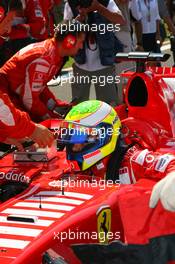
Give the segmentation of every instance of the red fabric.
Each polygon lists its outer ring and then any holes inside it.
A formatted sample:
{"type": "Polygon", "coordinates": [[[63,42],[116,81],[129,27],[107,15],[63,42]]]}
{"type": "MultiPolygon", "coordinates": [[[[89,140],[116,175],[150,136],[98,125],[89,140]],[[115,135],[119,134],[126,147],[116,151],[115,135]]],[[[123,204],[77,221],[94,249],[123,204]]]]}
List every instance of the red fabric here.
{"type": "Polygon", "coordinates": [[[2,22],[5,16],[5,11],[3,7],[1,5],[0,8],[0,22],[2,22]]]}
{"type": "MultiPolygon", "coordinates": [[[[170,172],[175,170],[175,155],[164,154],[163,152],[155,152],[147,150],[137,145],[129,148],[124,157],[121,163],[119,171],[119,178],[122,184],[132,184],[142,179],[149,179],[153,183],[157,182],[166,176],[170,172]]],[[[109,155],[90,168],[89,172],[96,176],[104,179],[106,171],[107,166],[110,156],[109,155]]],[[[116,161],[117,163],[117,156],[116,161]]]]}
{"type": "Polygon", "coordinates": [[[126,111],[127,107],[125,104],[121,104],[123,105],[116,106],[115,109],[121,121],[122,120],[124,119],[127,118],[127,109],[126,111]]]}
{"type": "Polygon", "coordinates": [[[29,116],[28,114],[17,109],[14,106],[10,100],[7,94],[5,94],[0,91],[0,142],[4,141],[7,137],[10,138],[23,138],[32,134],[35,128],[35,124],[31,121],[29,116]]]}
{"type": "Polygon", "coordinates": [[[175,234],[175,214],[164,209],[160,202],[155,209],[149,209],[149,201],[152,187],[155,183],[147,180],[142,181],[137,183],[137,185],[127,186],[123,188],[119,196],[119,200],[118,200],[121,216],[125,234],[126,242],[130,244],[145,244],[149,243],[149,239],[165,235],[175,234]]]}
{"type": "Polygon", "coordinates": [[[92,174],[94,175],[98,178],[104,179],[104,175],[106,174],[106,170],[108,162],[110,158],[110,155],[104,158],[104,159],[100,161],[87,171],[94,173],[92,174]]]}
{"type": "Polygon", "coordinates": [[[4,40],[1,36],[0,38],[0,45],[1,47],[4,43],[4,40]]]}
{"type": "Polygon", "coordinates": [[[6,80],[8,80],[8,88],[6,88],[6,92],[9,94],[12,92],[18,95],[21,102],[20,105],[23,104],[25,110],[34,116],[40,118],[50,112],[47,110],[46,102],[52,97],[56,101],[54,96],[50,91],[45,98],[44,103],[41,98],[42,92],[47,92],[47,83],[58,71],[62,64],[62,58],[58,56],[57,48],[57,44],[54,39],[48,39],[48,40],[30,45],[24,48],[17,53],[8,61],[5,64],[0,70],[0,74],[4,74],[6,76],[6,80]]]}

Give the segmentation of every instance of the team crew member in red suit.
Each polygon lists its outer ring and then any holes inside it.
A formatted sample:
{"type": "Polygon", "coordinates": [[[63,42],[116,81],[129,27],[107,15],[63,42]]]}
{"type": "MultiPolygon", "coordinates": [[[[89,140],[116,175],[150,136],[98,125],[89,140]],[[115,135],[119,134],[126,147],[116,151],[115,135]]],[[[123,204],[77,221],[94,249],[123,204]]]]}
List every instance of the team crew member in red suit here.
{"type": "Polygon", "coordinates": [[[6,3],[8,9],[12,7],[15,8],[16,3],[21,6],[15,13],[11,22],[11,26],[7,32],[0,37],[2,45],[3,43],[2,51],[3,63],[6,61],[19,50],[29,44],[44,39],[44,35],[46,31],[46,20],[44,17],[41,6],[39,0],[11,0],[6,3]]]}
{"type": "MultiPolygon", "coordinates": [[[[20,0],[11,1],[7,1],[3,0],[0,3],[0,36],[2,36],[7,33],[9,33],[11,29],[11,25],[14,18],[16,14],[17,10],[22,10],[22,4],[20,0]]],[[[2,39],[2,38],[0,39],[1,41],[2,39]]]]}
{"type": "Polygon", "coordinates": [[[19,11],[13,21],[11,31],[9,35],[10,39],[24,39],[30,37],[32,37],[36,39],[40,39],[45,29],[45,20],[43,16],[42,8],[40,4],[39,0],[21,0],[23,6],[23,10],[19,11]]]}
{"type": "Polygon", "coordinates": [[[9,1],[3,0],[1,1],[0,2],[0,65],[3,65],[6,60],[6,54],[10,52],[9,51],[6,47],[7,42],[8,44],[9,35],[11,31],[13,21],[17,13],[21,12],[23,8],[22,5],[21,0],[13,0],[9,1]]]}
{"type": "Polygon", "coordinates": [[[59,5],[61,2],[61,0],[46,0],[44,1],[40,0],[40,5],[41,3],[43,15],[45,19],[45,32],[41,37],[40,35],[40,39],[45,39],[49,37],[53,37],[54,33],[54,24],[56,24],[54,11],[54,7],[55,5],[59,5]]]}
{"type": "MultiPolygon", "coordinates": [[[[123,120],[121,124],[116,112],[110,105],[100,101],[94,100],[83,102],[72,108],[61,125],[58,135],[58,140],[66,146],[67,158],[70,162],[73,173],[83,171],[83,175],[85,174],[90,175],[90,179],[104,178],[122,183],[116,192],[117,201],[124,232],[123,244],[118,241],[109,245],[98,245],[90,244],[77,246],[75,251],[79,256],[82,262],[89,264],[94,261],[98,264],[102,263],[107,264],[119,263],[124,264],[153,264],[157,263],[162,264],[174,264],[175,262],[175,214],[171,213],[175,211],[175,154],[168,152],[166,148],[175,141],[170,138],[162,137],[162,149],[158,148],[154,151],[152,145],[156,139],[160,139],[161,129],[156,125],[151,127],[151,123],[145,121],[133,126],[133,120],[123,120]],[[149,199],[151,208],[154,208],[160,198],[161,203],[157,205],[156,209],[149,209],[149,199]],[[140,132],[143,135],[134,135],[141,125],[140,132]],[[150,199],[151,190],[155,183],[155,186],[150,199]],[[173,262],[169,262],[169,260],[174,260],[173,262]]],[[[113,214],[112,221],[118,221],[113,214]]]]}
{"type": "Polygon", "coordinates": [[[48,81],[52,79],[61,69],[65,61],[65,56],[72,56],[76,54],[78,50],[82,48],[85,33],[81,32],[82,28],[79,22],[73,22],[74,33],[71,29],[70,22],[70,32],[67,26],[67,31],[61,32],[61,24],[58,26],[54,37],[41,42],[29,45],[18,52],[8,61],[5,64],[0,70],[0,90],[6,92],[14,101],[15,105],[27,111],[35,120],[40,121],[52,117],[61,117],[57,114],[62,111],[62,107],[68,106],[68,104],[59,100],[57,100],[47,86],[48,81]]]}
{"type": "Polygon", "coordinates": [[[41,125],[32,122],[28,114],[17,109],[14,106],[10,100],[7,94],[3,93],[0,90],[0,142],[2,142],[15,145],[20,148],[21,148],[21,143],[22,139],[24,141],[26,137],[31,139],[34,141],[41,147],[51,146],[51,145],[53,141],[54,140],[53,135],[47,128],[41,125]]]}

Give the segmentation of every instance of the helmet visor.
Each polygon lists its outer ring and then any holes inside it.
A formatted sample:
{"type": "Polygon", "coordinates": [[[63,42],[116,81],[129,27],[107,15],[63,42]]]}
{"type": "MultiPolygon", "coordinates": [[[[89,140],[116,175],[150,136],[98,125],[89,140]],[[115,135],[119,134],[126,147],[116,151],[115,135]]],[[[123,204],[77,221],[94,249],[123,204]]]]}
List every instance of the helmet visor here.
{"type": "Polygon", "coordinates": [[[57,139],[58,143],[61,143],[66,145],[69,144],[77,144],[90,143],[94,143],[98,141],[99,137],[99,129],[96,127],[92,127],[80,124],[76,122],[66,121],[65,120],[60,123],[60,126],[57,132],[57,139]]]}

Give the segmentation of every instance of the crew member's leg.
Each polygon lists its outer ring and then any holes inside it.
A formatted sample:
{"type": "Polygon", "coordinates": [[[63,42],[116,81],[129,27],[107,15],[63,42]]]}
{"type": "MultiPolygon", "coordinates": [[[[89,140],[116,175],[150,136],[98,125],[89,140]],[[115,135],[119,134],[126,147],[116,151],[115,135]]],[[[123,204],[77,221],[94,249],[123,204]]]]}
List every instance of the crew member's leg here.
{"type": "Polygon", "coordinates": [[[91,82],[91,78],[89,72],[81,69],[74,64],[73,67],[73,76],[71,81],[72,91],[72,100],[76,98],[77,98],[76,102],[80,102],[84,101],[89,100],[90,90],[91,82]]]}
{"type": "Polygon", "coordinates": [[[103,101],[113,106],[115,106],[119,103],[117,95],[117,81],[118,81],[115,74],[115,67],[113,66],[111,66],[104,69],[97,71],[93,72],[96,77],[98,81],[95,84],[94,82],[96,93],[96,99],[99,100],[103,101]]]}

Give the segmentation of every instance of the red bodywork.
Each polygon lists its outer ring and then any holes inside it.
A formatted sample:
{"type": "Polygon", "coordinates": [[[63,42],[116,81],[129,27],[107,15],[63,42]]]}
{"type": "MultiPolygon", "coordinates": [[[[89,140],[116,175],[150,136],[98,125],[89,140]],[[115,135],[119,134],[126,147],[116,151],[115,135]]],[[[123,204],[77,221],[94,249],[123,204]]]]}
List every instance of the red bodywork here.
{"type": "MultiPolygon", "coordinates": [[[[25,191],[1,204],[0,209],[0,262],[5,264],[9,263],[18,264],[38,264],[42,262],[42,255],[47,251],[54,259],[61,255],[66,262],[73,264],[80,263],[71,249],[71,244],[88,243],[95,243],[99,242],[98,237],[94,238],[98,231],[98,219],[99,211],[103,208],[110,208],[112,213],[111,228],[108,229],[112,234],[109,241],[118,239],[124,242],[134,243],[137,239],[137,243],[144,243],[153,235],[158,236],[161,229],[156,229],[146,237],[142,232],[140,238],[137,226],[134,224],[138,221],[139,231],[143,228],[145,219],[143,213],[148,219],[152,211],[145,205],[148,202],[152,186],[156,183],[148,180],[141,180],[135,184],[122,186],[116,185],[102,187],[102,185],[94,186],[92,182],[93,177],[81,174],[69,174],[70,166],[66,160],[65,152],[60,151],[54,159],[47,163],[29,163],[25,164],[13,162],[12,153],[1,160],[0,165],[0,176],[3,184],[2,172],[6,173],[13,170],[13,173],[21,173],[29,178],[30,183],[25,191]],[[7,216],[14,215],[37,216],[37,221],[34,223],[27,223],[7,220],[7,216]],[[77,182],[76,186],[53,187],[48,183],[60,180],[63,175],[77,182]],[[90,235],[84,238],[80,237],[80,232],[88,232],[90,235]],[[140,214],[135,215],[143,205],[146,206],[140,214]],[[60,237],[61,233],[64,237],[62,242],[60,237]],[[88,181],[83,184],[82,180],[88,181]],[[129,214],[132,220],[128,219],[129,214]],[[139,203],[135,202],[139,199],[139,203]]],[[[175,154],[175,145],[172,140],[172,146],[165,146],[168,138],[172,139],[175,135],[175,81],[174,77],[175,71],[167,68],[161,68],[157,69],[149,68],[143,73],[128,73],[123,76],[130,78],[125,89],[125,95],[126,105],[121,106],[116,109],[122,120],[123,125],[126,130],[126,140],[128,131],[130,132],[129,140],[139,141],[150,149],[155,150],[161,149],[161,152],[175,154]],[[157,127],[153,134],[151,127],[157,127]],[[156,135],[160,135],[158,139],[156,135]]],[[[171,234],[175,232],[174,227],[164,233],[171,234]]],[[[164,212],[168,220],[170,213],[164,212]]],[[[175,216],[171,214],[171,221],[174,221],[175,216]]],[[[48,121],[48,126],[52,126],[52,121],[48,121]]],[[[156,213],[152,221],[157,221],[156,213]]],[[[100,182],[101,178],[96,180],[100,182]]]]}

